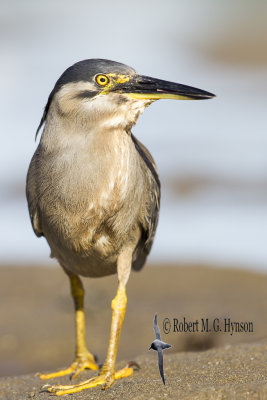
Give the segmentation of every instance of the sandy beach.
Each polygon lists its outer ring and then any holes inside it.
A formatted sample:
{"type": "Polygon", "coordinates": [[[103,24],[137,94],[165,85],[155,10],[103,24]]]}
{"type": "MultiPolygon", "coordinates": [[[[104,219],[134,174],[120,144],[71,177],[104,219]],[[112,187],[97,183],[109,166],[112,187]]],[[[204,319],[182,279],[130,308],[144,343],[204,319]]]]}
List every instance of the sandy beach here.
{"type": "MultiPolygon", "coordinates": [[[[141,273],[132,273],[128,286],[128,305],[119,345],[118,366],[122,366],[129,360],[136,360],[142,367],[132,377],[116,382],[110,390],[104,392],[97,388],[90,391],[92,398],[126,398],[155,399],[165,397],[187,399],[244,398],[267,398],[267,340],[266,297],[267,275],[240,270],[223,269],[200,266],[154,266],[148,265],[141,273]],[[162,385],[157,367],[156,353],[147,350],[154,339],[153,318],[157,311],[162,339],[172,345],[172,349],[165,352],[166,389],[162,385]],[[252,326],[252,331],[240,332],[241,322],[244,329],[252,326]],[[205,326],[207,319],[209,324],[207,332],[205,326]]],[[[1,299],[0,346],[1,399],[13,399],[33,397],[37,399],[48,399],[50,394],[38,393],[43,383],[33,374],[39,371],[53,371],[72,363],[74,348],[74,333],[73,310],[68,281],[60,268],[38,267],[9,267],[0,267],[0,295],[1,299]]],[[[87,341],[89,350],[98,356],[99,362],[104,361],[108,340],[111,316],[110,302],[116,291],[116,276],[99,279],[84,279],[86,315],[87,341]]],[[[89,391],[75,395],[75,399],[90,398],[89,391]]],[[[77,380],[86,379],[93,372],[85,371],[77,380]]],[[[67,384],[70,378],[66,377],[60,380],[67,384]]]]}

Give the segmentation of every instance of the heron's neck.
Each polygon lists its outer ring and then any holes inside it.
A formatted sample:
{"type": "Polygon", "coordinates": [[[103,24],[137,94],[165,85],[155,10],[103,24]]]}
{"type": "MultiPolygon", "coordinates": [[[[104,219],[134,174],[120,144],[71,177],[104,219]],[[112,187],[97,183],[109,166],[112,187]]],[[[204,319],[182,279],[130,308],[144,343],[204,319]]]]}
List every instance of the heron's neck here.
{"type": "Polygon", "coordinates": [[[59,174],[63,182],[61,186],[65,188],[64,195],[67,199],[69,188],[69,182],[74,185],[76,193],[86,193],[86,196],[99,197],[103,206],[110,200],[116,191],[120,200],[133,190],[137,180],[140,166],[140,161],[129,132],[121,128],[115,127],[104,129],[100,126],[90,126],[84,127],[71,125],[63,127],[60,123],[60,119],[58,117],[55,121],[48,119],[41,138],[40,146],[40,150],[43,154],[43,161],[51,170],[52,174],[59,174]]]}
{"type": "Polygon", "coordinates": [[[72,119],[67,123],[66,118],[62,118],[58,115],[54,118],[51,114],[46,123],[41,139],[40,146],[47,163],[51,164],[57,170],[63,170],[65,174],[69,173],[73,176],[73,180],[80,181],[80,175],[84,173],[86,176],[95,181],[94,185],[101,185],[108,186],[110,182],[120,180],[124,177],[127,177],[130,169],[134,170],[133,166],[139,161],[129,130],[117,124],[108,124],[108,120],[106,120],[106,125],[83,121],[80,119],[72,119]]]}

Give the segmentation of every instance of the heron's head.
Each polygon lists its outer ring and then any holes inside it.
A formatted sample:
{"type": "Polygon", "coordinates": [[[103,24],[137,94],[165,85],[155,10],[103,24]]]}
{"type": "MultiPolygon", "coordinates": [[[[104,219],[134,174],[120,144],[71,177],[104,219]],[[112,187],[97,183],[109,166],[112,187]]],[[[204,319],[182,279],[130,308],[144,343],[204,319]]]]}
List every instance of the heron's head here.
{"type": "Polygon", "coordinates": [[[41,122],[38,128],[37,133],[46,119],[48,114],[52,108],[61,118],[86,121],[92,124],[96,124],[106,126],[129,128],[135,123],[140,113],[150,104],[154,101],[160,99],[207,99],[215,96],[210,93],[193,87],[140,75],[132,68],[128,66],[114,61],[99,59],[88,59],[77,63],[67,69],[58,80],[48,99],[41,122]]]}

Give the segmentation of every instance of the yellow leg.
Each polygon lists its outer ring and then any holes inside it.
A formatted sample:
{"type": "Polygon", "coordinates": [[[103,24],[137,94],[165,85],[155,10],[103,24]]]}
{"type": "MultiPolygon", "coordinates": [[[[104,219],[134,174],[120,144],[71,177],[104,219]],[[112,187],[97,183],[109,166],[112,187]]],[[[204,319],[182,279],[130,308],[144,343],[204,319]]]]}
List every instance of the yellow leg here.
{"type": "Polygon", "coordinates": [[[85,327],[84,304],[84,291],[82,283],[79,277],[75,275],[68,272],[68,275],[70,279],[72,297],[73,297],[75,309],[75,320],[76,338],[76,342],[75,359],[71,366],[67,368],[53,373],[47,374],[41,374],[39,375],[41,379],[48,379],[62,376],[70,374],[73,378],[77,377],[79,373],[85,369],[98,370],[99,368],[95,361],[94,357],[87,349],[85,341],[85,327]]]}
{"type": "Polygon", "coordinates": [[[118,289],[116,296],[112,301],[112,320],[110,337],[108,351],[105,363],[100,372],[99,376],[87,380],[75,385],[66,385],[49,386],[45,385],[44,389],[57,395],[69,394],[79,392],[85,389],[97,386],[102,384],[102,389],[108,388],[114,381],[116,379],[130,376],[133,372],[133,365],[138,365],[134,363],[130,363],[124,368],[116,372],[115,371],[115,365],[119,339],[121,328],[125,313],[127,300],[126,295],[125,286],[120,283],[118,289]]]}
{"type": "Polygon", "coordinates": [[[116,296],[112,301],[111,305],[112,311],[112,320],[110,336],[108,351],[105,363],[101,370],[100,375],[101,376],[105,377],[104,388],[109,387],[113,382],[115,378],[115,365],[117,353],[119,339],[122,325],[126,309],[127,302],[126,291],[125,286],[120,282],[119,285],[116,296]]]}
{"type": "Polygon", "coordinates": [[[124,368],[116,372],[115,371],[115,367],[118,345],[122,325],[126,309],[127,300],[126,293],[126,284],[128,280],[131,267],[132,254],[133,248],[128,248],[121,253],[118,258],[117,265],[119,284],[117,293],[111,304],[112,312],[112,319],[110,337],[106,360],[98,376],[84,381],[74,385],[59,385],[55,386],[49,385],[45,385],[42,389],[56,394],[57,395],[69,394],[79,392],[85,389],[101,385],[103,390],[107,388],[117,379],[130,376],[133,372],[133,366],[139,366],[135,363],[130,363],[124,368]]]}

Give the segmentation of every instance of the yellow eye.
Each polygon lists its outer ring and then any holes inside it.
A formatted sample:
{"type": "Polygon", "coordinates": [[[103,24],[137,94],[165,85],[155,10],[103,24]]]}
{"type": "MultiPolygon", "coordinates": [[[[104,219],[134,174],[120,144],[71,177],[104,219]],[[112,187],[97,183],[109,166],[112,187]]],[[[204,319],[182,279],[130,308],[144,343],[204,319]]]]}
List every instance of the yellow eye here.
{"type": "Polygon", "coordinates": [[[106,85],[109,83],[109,78],[105,75],[100,74],[98,75],[97,75],[95,79],[97,84],[101,86],[105,86],[106,85]]]}

